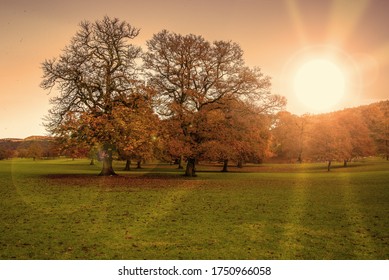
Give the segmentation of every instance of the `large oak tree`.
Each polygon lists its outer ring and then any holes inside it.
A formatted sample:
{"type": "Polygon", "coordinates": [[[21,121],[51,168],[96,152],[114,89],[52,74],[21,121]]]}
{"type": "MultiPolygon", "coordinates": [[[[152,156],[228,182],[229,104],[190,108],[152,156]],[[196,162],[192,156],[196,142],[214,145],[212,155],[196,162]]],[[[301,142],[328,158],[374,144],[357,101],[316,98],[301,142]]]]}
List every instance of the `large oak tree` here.
{"type": "Polygon", "coordinates": [[[242,50],[238,44],[228,41],[216,41],[212,43],[206,41],[203,37],[191,34],[185,36],[164,30],[154,36],[147,43],[148,50],[144,57],[145,67],[148,71],[148,81],[150,86],[155,89],[158,113],[165,118],[173,119],[178,125],[181,134],[177,139],[183,139],[187,161],[186,176],[195,176],[195,163],[199,153],[199,146],[202,141],[198,119],[204,111],[210,111],[210,105],[232,99],[250,100],[251,103],[266,107],[270,107],[280,103],[280,98],[270,94],[270,78],[266,76],[257,68],[251,69],[245,65],[242,50]]]}
{"type": "Polygon", "coordinates": [[[46,124],[49,131],[55,135],[65,137],[76,137],[79,141],[96,142],[102,147],[104,157],[101,175],[114,175],[115,173],[112,167],[112,152],[119,142],[123,142],[123,137],[130,133],[125,131],[118,132],[118,124],[122,128],[121,122],[129,121],[129,118],[121,119],[122,112],[129,108],[136,108],[136,102],[142,94],[142,83],[138,78],[137,60],[141,54],[141,49],[131,44],[130,41],[138,35],[139,29],[135,28],[129,24],[116,18],[105,17],[101,20],[93,22],[86,21],[81,22],[78,31],[59,57],[47,60],[42,63],[43,75],[41,88],[48,89],[56,88],[60,93],[51,99],[52,108],[49,113],[46,124]],[[69,120],[80,126],[68,127],[69,120]],[[93,130],[86,128],[92,126],[93,130]]]}

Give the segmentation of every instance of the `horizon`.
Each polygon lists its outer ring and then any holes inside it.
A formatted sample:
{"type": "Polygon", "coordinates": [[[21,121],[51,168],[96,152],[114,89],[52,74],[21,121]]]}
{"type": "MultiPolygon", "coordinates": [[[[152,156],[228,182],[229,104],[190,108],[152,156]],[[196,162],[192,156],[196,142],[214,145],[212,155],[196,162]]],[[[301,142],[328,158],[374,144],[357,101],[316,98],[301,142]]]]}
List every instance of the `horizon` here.
{"type": "MultiPolygon", "coordinates": [[[[93,1],[93,10],[88,1],[82,2],[41,1],[37,3],[21,0],[19,1],[1,1],[0,21],[5,28],[1,30],[0,34],[4,41],[0,55],[3,65],[0,70],[0,101],[2,105],[0,113],[0,138],[19,138],[23,139],[32,135],[48,135],[41,123],[50,108],[49,99],[55,94],[55,90],[50,94],[39,87],[42,74],[40,66],[44,60],[59,56],[64,48],[79,29],[78,25],[82,20],[96,21],[106,15],[124,20],[141,30],[140,35],[132,42],[146,51],[145,43],[154,34],[164,29],[185,35],[190,33],[203,36],[207,41],[222,40],[237,42],[243,50],[246,64],[251,67],[259,66],[263,73],[272,77],[272,93],[286,96],[288,103],[285,110],[298,115],[306,113],[318,114],[366,105],[389,99],[384,78],[389,72],[389,31],[385,28],[388,22],[389,2],[362,0],[351,3],[347,1],[264,1],[187,1],[172,0],[163,2],[157,1],[128,2],[112,1],[107,5],[102,1],[93,1]],[[336,86],[336,79],[340,80],[338,88],[333,89],[340,92],[334,99],[333,104],[324,108],[314,107],[316,98],[310,104],[305,102],[310,97],[307,92],[298,97],[294,88],[297,74],[309,61],[323,59],[331,63],[338,74],[330,84],[336,86]]],[[[327,97],[319,103],[327,102],[327,97]]]]}

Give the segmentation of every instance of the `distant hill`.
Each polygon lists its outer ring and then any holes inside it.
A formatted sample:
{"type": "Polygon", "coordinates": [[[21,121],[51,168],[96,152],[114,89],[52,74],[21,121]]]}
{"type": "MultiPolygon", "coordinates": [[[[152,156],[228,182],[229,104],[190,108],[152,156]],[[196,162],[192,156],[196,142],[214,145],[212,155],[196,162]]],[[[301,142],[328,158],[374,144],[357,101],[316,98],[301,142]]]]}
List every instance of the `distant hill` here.
{"type": "Polygon", "coordinates": [[[24,139],[16,138],[2,138],[1,140],[0,138],[0,142],[20,142],[24,141],[24,139]]]}
{"type": "Polygon", "coordinates": [[[55,137],[45,136],[30,136],[24,139],[16,138],[6,138],[0,139],[0,160],[3,159],[15,157],[34,157],[32,158],[41,157],[46,157],[44,158],[54,157],[58,154],[55,142],[53,141],[55,137]]]}
{"type": "Polygon", "coordinates": [[[30,136],[28,137],[23,139],[23,141],[40,141],[53,140],[53,137],[49,136],[30,136]]]}
{"type": "Polygon", "coordinates": [[[0,142],[17,142],[34,141],[47,141],[55,139],[53,138],[55,137],[47,136],[30,136],[23,139],[21,138],[2,138],[1,137],[0,142]]]}

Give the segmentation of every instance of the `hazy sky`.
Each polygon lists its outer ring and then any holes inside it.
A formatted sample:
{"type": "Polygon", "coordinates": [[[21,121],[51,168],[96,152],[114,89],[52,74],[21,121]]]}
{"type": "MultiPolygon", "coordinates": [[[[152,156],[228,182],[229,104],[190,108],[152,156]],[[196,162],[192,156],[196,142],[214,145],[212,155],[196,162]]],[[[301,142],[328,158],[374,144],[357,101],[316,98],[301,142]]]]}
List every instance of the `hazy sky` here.
{"type": "Polygon", "coordinates": [[[202,35],[206,40],[231,40],[239,43],[244,51],[246,63],[250,66],[259,66],[264,73],[272,77],[272,92],[286,96],[288,100],[287,110],[297,114],[309,112],[296,98],[292,88],[293,76],[301,63],[308,59],[330,55],[344,75],[346,84],[346,92],[342,101],[335,110],[389,98],[388,84],[389,68],[389,0],[356,0],[352,1],[308,0],[155,0],[66,1],[46,0],[0,0],[0,138],[11,137],[23,138],[32,135],[46,135],[42,120],[50,107],[49,102],[50,95],[39,87],[42,74],[40,65],[44,60],[58,56],[76,32],[80,21],[101,19],[106,15],[120,18],[141,29],[141,33],[134,43],[142,46],[154,34],[164,29],[178,33],[202,35]]]}

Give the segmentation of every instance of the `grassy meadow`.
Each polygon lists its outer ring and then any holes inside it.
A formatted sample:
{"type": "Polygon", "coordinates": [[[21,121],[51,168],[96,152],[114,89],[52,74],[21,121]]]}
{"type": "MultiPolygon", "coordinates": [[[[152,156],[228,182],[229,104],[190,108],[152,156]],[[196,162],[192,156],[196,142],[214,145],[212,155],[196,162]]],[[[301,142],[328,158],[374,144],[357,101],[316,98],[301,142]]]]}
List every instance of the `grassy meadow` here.
{"type": "MultiPolygon", "coordinates": [[[[372,159],[351,163],[347,169],[336,165],[331,172],[326,172],[326,164],[267,164],[236,169],[231,168],[229,173],[216,172],[222,167],[199,166],[198,178],[186,178],[172,165],[145,165],[143,169],[120,173],[115,177],[98,177],[100,165],[90,166],[88,160],[39,160],[15,159],[0,161],[0,259],[365,259],[389,259],[389,162],[379,159],[372,159]]],[[[118,171],[124,167],[124,163],[118,162],[116,167],[118,171]]]]}

